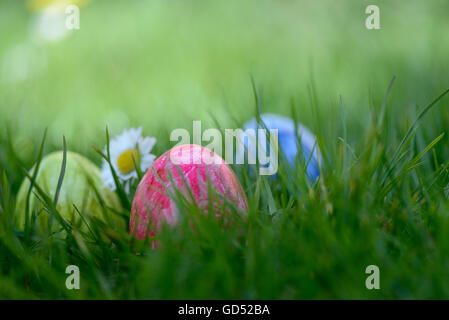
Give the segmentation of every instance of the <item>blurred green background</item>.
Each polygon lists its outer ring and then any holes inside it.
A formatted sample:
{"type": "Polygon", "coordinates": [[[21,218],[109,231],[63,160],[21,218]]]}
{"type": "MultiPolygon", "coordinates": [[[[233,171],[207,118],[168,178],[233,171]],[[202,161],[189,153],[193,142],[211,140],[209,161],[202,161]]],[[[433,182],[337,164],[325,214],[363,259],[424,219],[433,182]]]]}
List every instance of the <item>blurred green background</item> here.
{"type": "Polygon", "coordinates": [[[234,118],[242,122],[255,113],[250,76],[263,91],[264,110],[289,114],[291,97],[296,99],[300,109],[299,118],[313,130],[311,101],[308,88],[313,85],[321,101],[320,107],[325,114],[338,106],[340,94],[348,113],[348,128],[355,133],[364,126],[364,114],[374,102],[381,100],[392,75],[398,76],[391,99],[399,115],[408,108],[427,103],[447,87],[449,78],[449,36],[448,1],[346,1],[244,0],[209,1],[195,0],[171,1],[162,0],[132,1],[91,0],[81,7],[81,28],[56,41],[45,41],[36,36],[37,21],[44,9],[32,8],[52,1],[25,1],[3,0],[0,4],[0,115],[2,127],[11,126],[18,152],[25,156],[35,154],[38,147],[35,141],[41,137],[45,127],[49,127],[50,142],[61,145],[61,135],[65,133],[70,148],[91,154],[90,144],[103,145],[105,125],[114,134],[128,127],[142,125],[147,136],[181,127],[191,128],[191,119],[203,119],[207,125],[212,113],[223,127],[235,127],[234,118]],[[380,6],[381,30],[368,30],[365,26],[365,9],[370,3],[380,6]]]}

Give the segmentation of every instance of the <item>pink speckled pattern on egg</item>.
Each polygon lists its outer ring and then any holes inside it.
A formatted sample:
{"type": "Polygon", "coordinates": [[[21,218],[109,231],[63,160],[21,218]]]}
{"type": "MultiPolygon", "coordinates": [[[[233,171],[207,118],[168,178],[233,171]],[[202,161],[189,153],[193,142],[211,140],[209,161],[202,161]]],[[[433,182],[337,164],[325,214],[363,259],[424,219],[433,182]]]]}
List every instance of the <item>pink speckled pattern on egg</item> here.
{"type": "MultiPolygon", "coordinates": [[[[144,239],[146,234],[151,238],[160,230],[162,221],[171,225],[176,223],[178,219],[176,204],[169,196],[167,189],[173,192],[175,188],[183,193],[186,198],[190,198],[190,193],[192,194],[198,207],[206,212],[209,207],[208,190],[209,181],[213,189],[223,195],[238,208],[244,211],[248,210],[247,198],[236,175],[221,157],[208,149],[198,145],[182,145],[173,148],[157,159],[151,168],[147,171],[138,187],[133,201],[130,219],[130,233],[135,235],[137,239],[144,239]],[[171,185],[174,181],[175,187],[171,185]]],[[[224,200],[219,197],[214,197],[213,208],[217,210],[217,217],[221,215],[219,211],[223,206],[224,200]]]]}

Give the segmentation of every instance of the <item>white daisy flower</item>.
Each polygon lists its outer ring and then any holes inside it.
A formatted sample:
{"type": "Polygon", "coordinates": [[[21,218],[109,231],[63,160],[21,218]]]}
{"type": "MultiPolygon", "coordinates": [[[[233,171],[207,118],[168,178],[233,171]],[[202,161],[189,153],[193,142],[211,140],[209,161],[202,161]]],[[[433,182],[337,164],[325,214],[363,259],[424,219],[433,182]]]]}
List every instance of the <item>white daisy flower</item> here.
{"type": "MultiPolygon", "coordinates": [[[[156,142],[156,138],[152,137],[142,137],[142,127],[136,128],[131,128],[125,131],[111,140],[109,146],[111,163],[120,181],[124,186],[126,192],[129,193],[130,183],[132,180],[138,178],[138,175],[135,169],[135,163],[143,173],[152,165],[156,157],[156,156],[150,153],[151,150],[156,142]]],[[[115,185],[112,173],[106,160],[103,160],[101,175],[105,186],[109,187],[111,190],[115,190],[115,185]]],[[[108,153],[105,146],[104,154],[108,153]]]]}
{"type": "Polygon", "coordinates": [[[56,2],[45,7],[36,15],[32,21],[31,28],[32,35],[34,40],[41,42],[55,42],[64,38],[69,34],[69,29],[65,26],[66,18],[65,10],[68,4],[64,2],[56,2]]]}
{"type": "Polygon", "coordinates": [[[37,43],[55,42],[63,39],[69,35],[71,31],[66,25],[68,14],[67,9],[69,5],[75,5],[79,8],[87,4],[91,0],[28,0],[28,8],[32,11],[37,12],[31,22],[30,28],[32,40],[39,42],[37,43]]]}

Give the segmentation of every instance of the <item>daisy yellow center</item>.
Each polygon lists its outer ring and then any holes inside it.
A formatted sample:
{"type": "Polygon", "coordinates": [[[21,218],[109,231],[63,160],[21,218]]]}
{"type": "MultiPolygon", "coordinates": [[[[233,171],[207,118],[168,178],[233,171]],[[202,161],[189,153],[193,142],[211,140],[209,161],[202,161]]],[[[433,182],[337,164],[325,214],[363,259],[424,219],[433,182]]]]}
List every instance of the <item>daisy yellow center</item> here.
{"type": "Polygon", "coordinates": [[[134,170],[135,169],[134,162],[137,164],[139,163],[138,157],[139,155],[137,150],[133,149],[128,149],[123,152],[120,155],[117,160],[117,166],[121,173],[124,174],[128,174],[134,170]]]}

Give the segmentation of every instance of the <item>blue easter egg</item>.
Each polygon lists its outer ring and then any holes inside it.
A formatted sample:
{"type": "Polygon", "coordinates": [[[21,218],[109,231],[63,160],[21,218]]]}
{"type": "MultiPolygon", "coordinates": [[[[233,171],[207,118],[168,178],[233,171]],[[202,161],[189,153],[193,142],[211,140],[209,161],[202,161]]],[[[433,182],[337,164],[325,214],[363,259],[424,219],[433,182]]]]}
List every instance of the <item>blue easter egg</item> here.
{"type": "MultiPolygon", "coordinates": [[[[295,123],[293,119],[275,114],[266,113],[261,115],[261,119],[268,130],[273,129],[278,129],[278,134],[279,148],[292,168],[294,168],[298,150],[297,138],[301,140],[302,153],[306,162],[309,158],[313,149],[313,153],[307,166],[307,176],[311,181],[315,181],[318,177],[320,173],[319,168],[319,161],[323,162],[318,145],[314,146],[316,142],[316,137],[312,132],[302,125],[297,122],[297,136],[295,133],[295,123]]],[[[256,140],[254,135],[248,139],[244,139],[243,142],[250,156],[255,157],[256,153],[256,140]]],[[[252,129],[256,130],[265,128],[253,118],[244,124],[243,130],[252,129]]]]}

